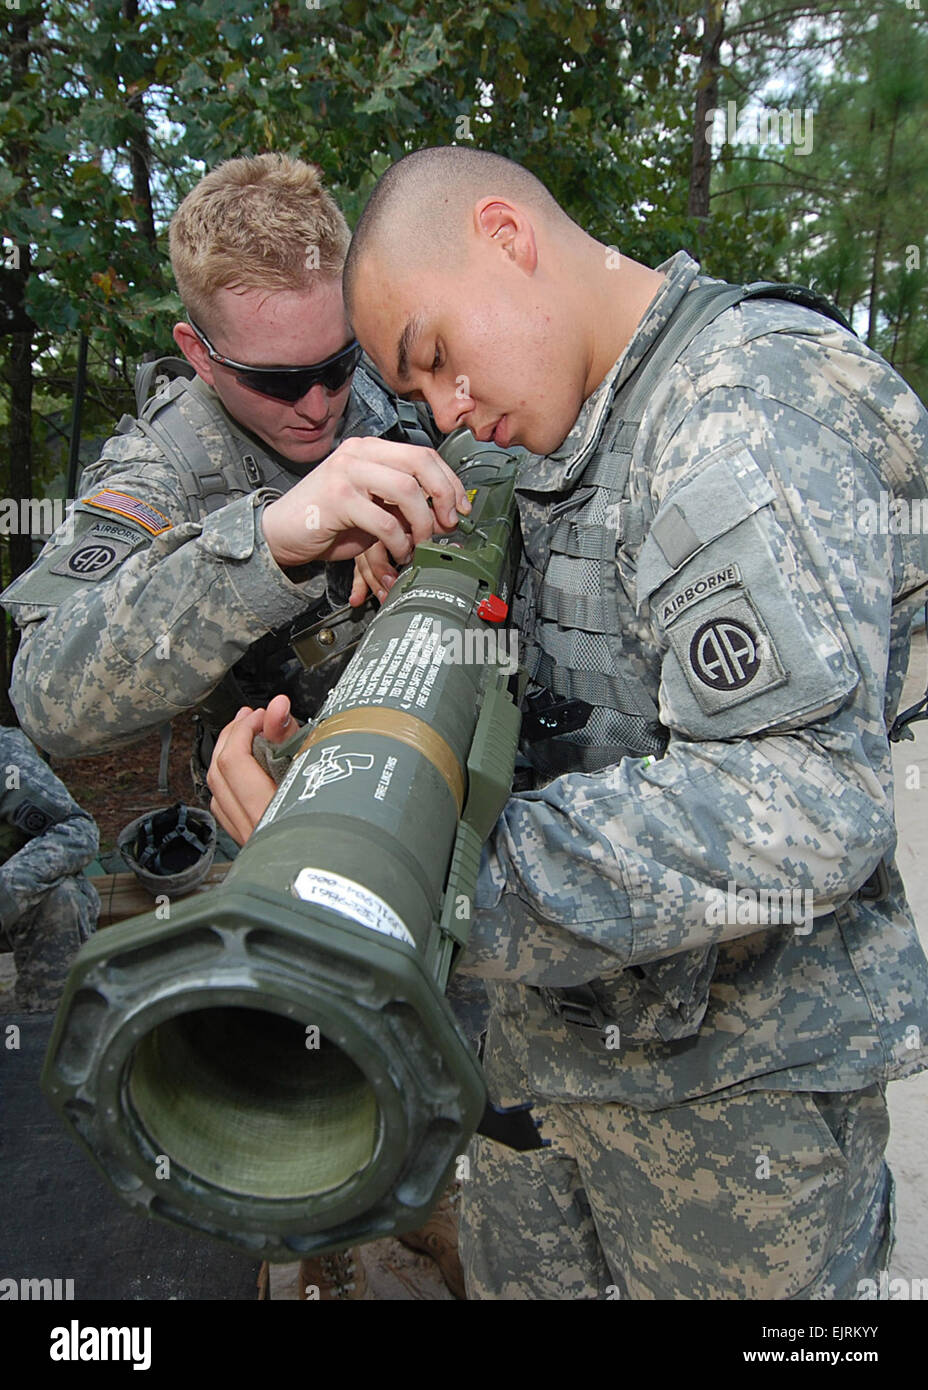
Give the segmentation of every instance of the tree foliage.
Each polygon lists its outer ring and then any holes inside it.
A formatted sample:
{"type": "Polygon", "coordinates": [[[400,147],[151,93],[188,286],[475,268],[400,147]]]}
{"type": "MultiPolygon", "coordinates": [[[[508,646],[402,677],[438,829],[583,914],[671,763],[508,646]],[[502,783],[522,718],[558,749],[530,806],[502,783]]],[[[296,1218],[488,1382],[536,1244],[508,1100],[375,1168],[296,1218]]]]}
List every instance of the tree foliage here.
{"type": "Polygon", "coordinates": [[[742,111],[757,102],[811,115],[811,147],[725,142],[719,150],[713,188],[711,226],[728,275],[761,275],[811,284],[836,302],[866,341],[887,357],[924,397],[928,396],[928,322],[924,292],[928,251],[923,210],[928,183],[928,13],[892,0],[877,6],[846,0],[843,8],[815,9],[805,5],[803,47],[779,40],[785,58],[777,63],[758,44],[760,20],[743,11],[741,48],[737,26],[730,31],[729,62],[720,83],[723,102],[733,100],[742,111]]]}
{"type": "Polygon", "coordinates": [[[590,233],[653,265],[686,245],[714,275],[815,280],[924,393],[928,378],[921,207],[926,193],[926,14],[900,0],[804,0],[488,0],[399,0],[371,5],[365,0],[195,0],[19,0],[20,8],[0,11],[0,228],[3,232],[0,427],[9,432],[16,401],[24,401],[23,344],[31,363],[37,491],[61,465],[60,450],[48,445],[67,431],[65,412],[80,331],[89,335],[91,374],[84,428],[103,429],[131,403],[130,380],[137,360],[171,349],[170,331],[180,309],[167,263],[166,225],[179,200],[208,167],[237,154],[279,150],[317,162],[352,223],[379,172],[401,154],[426,144],[472,141],[526,163],[590,233]],[[693,156],[704,133],[707,92],[713,102],[811,108],[815,114],[814,148],[804,156],[788,146],[713,142],[700,172],[693,156]]]}

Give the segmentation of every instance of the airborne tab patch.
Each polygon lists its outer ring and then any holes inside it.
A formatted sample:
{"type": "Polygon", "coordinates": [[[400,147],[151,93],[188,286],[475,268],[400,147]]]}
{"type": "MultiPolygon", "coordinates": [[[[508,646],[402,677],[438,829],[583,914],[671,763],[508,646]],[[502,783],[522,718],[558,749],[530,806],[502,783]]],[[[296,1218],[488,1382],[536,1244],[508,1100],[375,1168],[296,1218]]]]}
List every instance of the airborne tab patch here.
{"type": "Polygon", "coordinates": [[[91,536],[101,538],[108,541],[115,540],[128,544],[130,548],[134,548],[143,543],[143,538],[131,528],[120,523],[100,518],[93,525],[90,532],[91,536]]]}
{"type": "Polygon", "coordinates": [[[736,563],[732,562],[696,578],[661,604],[660,619],[665,628],[693,603],[732,585],[740,585],[742,581],[741,571],[736,563]]]}
{"type": "Polygon", "coordinates": [[[111,489],[106,489],[88,498],[81,499],[84,504],[123,515],[136,522],[154,535],[171,528],[172,524],[169,518],[150,505],[127,494],[111,489]]]}

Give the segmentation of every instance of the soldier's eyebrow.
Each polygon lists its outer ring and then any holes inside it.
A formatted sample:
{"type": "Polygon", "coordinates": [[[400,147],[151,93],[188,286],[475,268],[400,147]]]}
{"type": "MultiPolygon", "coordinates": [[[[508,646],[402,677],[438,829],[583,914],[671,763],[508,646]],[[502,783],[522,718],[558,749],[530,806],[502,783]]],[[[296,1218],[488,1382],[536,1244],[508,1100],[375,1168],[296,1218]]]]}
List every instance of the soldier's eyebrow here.
{"type": "Polygon", "coordinates": [[[397,375],[399,380],[405,380],[409,374],[409,354],[417,339],[424,329],[424,321],[422,315],[414,315],[408,319],[399,339],[397,353],[397,375]]]}

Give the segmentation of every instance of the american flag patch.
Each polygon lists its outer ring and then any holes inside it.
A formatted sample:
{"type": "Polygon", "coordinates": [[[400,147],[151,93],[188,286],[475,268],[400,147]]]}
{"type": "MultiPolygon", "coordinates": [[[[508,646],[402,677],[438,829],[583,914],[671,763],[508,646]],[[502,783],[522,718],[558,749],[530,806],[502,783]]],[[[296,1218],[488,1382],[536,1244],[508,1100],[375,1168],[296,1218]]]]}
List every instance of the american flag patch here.
{"type": "Polygon", "coordinates": [[[81,499],[85,504],[120,514],[133,520],[155,535],[170,528],[172,524],[168,517],[149,505],[126,494],[108,488],[89,498],[81,499]]]}

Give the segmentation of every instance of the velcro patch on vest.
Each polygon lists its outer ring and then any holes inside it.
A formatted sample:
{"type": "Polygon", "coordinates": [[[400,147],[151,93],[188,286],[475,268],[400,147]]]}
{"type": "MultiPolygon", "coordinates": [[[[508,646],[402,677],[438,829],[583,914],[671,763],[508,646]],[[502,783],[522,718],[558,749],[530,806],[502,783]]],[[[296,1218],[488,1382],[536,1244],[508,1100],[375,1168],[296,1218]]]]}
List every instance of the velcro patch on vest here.
{"type": "Polygon", "coordinates": [[[89,539],[85,537],[70,548],[56,564],[50,567],[49,572],[87,581],[96,581],[102,579],[125,559],[133,547],[124,541],[95,536],[89,539]]]}
{"type": "Polygon", "coordinates": [[[88,498],[81,499],[84,504],[92,507],[114,512],[127,517],[143,527],[154,536],[172,527],[170,519],[155,508],[146,503],[127,494],[111,489],[106,489],[88,498]]]}
{"type": "Polygon", "coordinates": [[[749,595],[744,593],[713,609],[711,613],[698,612],[674,623],[668,633],[671,646],[700,707],[706,715],[716,714],[786,683],[789,679],[767,628],[749,595]]]}
{"type": "Polygon", "coordinates": [[[28,800],[23,800],[16,807],[11,816],[12,823],[19,829],[28,835],[33,836],[43,833],[53,822],[52,817],[38,805],[28,800]]]}
{"type": "Polygon", "coordinates": [[[661,623],[666,628],[694,603],[706,598],[725,588],[741,584],[742,580],[741,570],[737,564],[733,562],[699,576],[661,602],[659,613],[661,623]]]}

